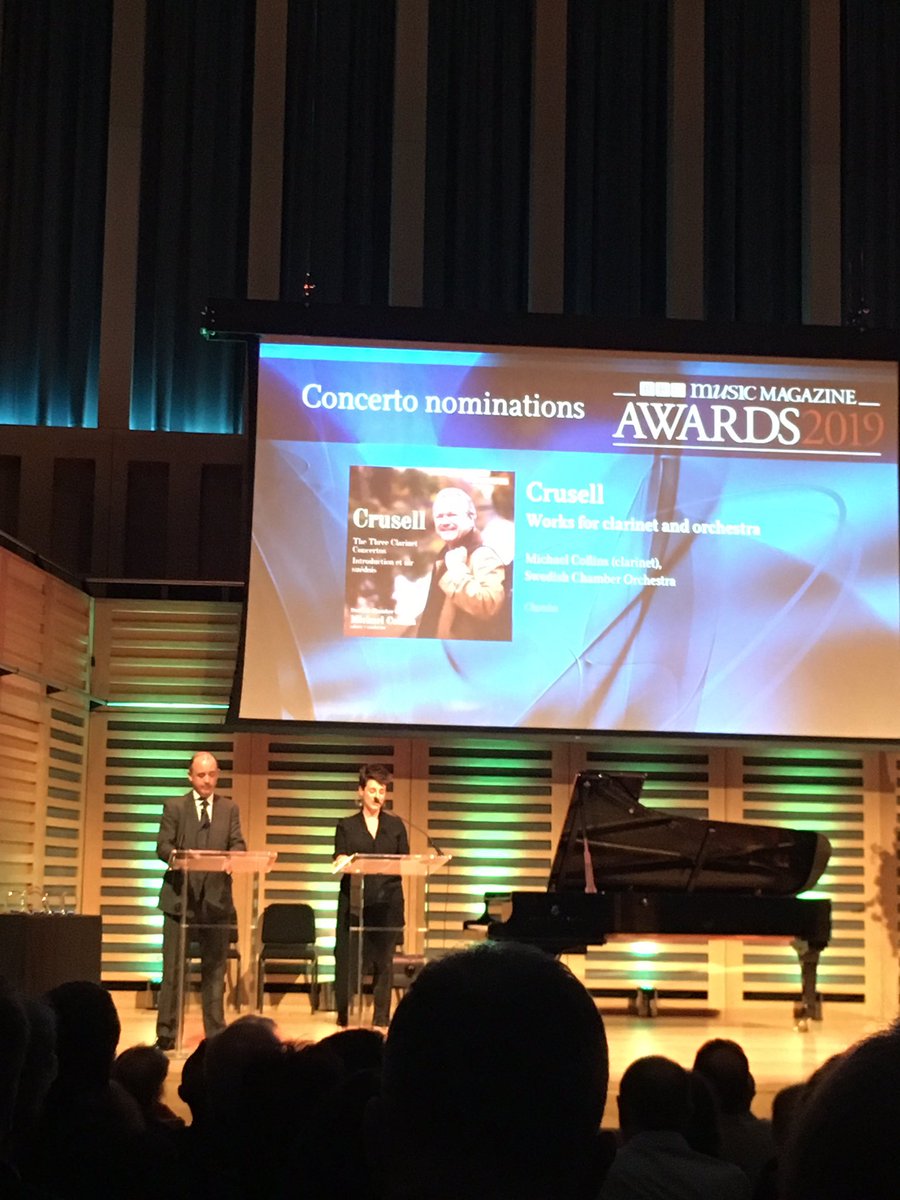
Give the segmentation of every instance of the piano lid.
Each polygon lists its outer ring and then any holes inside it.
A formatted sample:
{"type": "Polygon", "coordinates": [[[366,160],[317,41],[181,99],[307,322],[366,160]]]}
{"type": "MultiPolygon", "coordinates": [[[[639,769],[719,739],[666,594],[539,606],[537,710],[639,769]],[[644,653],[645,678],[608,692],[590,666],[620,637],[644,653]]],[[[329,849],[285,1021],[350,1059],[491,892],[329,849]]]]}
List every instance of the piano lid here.
{"type": "Polygon", "coordinates": [[[816,832],[759,825],[688,818],[643,806],[639,800],[645,774],[584,771],[577,776],[547,885],[549,892],[631,890],[679,892],[726,892],[759,895],[795,895],[812,887],[820,877],[832,851],[827,838],[816,832]]]}

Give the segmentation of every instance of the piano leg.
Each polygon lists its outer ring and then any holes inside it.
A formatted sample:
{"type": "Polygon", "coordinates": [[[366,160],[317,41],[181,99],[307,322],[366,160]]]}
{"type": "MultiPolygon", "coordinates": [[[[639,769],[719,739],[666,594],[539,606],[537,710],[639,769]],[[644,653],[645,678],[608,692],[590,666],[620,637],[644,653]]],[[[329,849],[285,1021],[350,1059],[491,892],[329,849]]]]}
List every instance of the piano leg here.
{"type": "Polygon", "coordinates": [[[794,1005],[794,1016],[796,1027],[801,1031],[806,1031],[810,1019],[817,1021],[822,1021],[822,1003],[820,994],[816,991],[817,969],[821,950],[820,946],[813,945],[801,939],[795,939],[792,944],[798,956],[801,969],[801,997],[794,1005]]]}

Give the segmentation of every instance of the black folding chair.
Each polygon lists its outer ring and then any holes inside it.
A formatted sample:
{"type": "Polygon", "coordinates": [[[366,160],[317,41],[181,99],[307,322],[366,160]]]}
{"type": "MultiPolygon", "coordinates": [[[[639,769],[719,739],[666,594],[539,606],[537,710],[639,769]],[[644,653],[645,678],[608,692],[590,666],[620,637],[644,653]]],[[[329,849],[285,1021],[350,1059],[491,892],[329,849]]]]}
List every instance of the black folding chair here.
{"type": "Polygon", "coordinates": [[[310,1005],[313,1012],[317,1011],[319,1004],[318,951],[316,944],[315,912],[310,904],[299,903],[272,903],[265,908],[262,916],[260,936],[260,949],[257,967],[257,1008],[262,1008],[266,971],[284,973],[288,967],[295,966],[294,977],[302,972],[309,988],[310,1005]]]}

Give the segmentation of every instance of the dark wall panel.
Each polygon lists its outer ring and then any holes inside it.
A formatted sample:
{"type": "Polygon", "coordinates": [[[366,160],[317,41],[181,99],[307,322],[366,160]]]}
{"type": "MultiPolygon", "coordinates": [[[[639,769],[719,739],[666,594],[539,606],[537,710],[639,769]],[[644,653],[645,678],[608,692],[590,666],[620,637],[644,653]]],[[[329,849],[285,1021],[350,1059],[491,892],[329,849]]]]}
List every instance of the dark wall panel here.
{"type": "Polygon", "coordinates": [[[59,458],[54,463],[51,525],[52,529],[50,554],[54,562],[80,576],[90,571],[93,535],[96,465],[93,460],[81,458],[73,459],[59,458]]]}
{"type": "Polygon", "coordinates": [[[243,469],[235,464],[204,464],[201,474],[199,553],[199,578],[238,580],[244,579],[247,557],[246,536],[244,526],[243,469]]]}
{"type": "Polygon", "coordinates": [[[131,462],[128,468],[127,494],[125,520],[124,572],[127,577],[161,579],[167,576],[169,464],[164,462],[131,462]]]}
{"type": "Polygon", "coordinates": [[[22,460],[18,455],[0,455],[0,530],[12,537],[17,537],[19,526],[19,512],[22,460]]]}

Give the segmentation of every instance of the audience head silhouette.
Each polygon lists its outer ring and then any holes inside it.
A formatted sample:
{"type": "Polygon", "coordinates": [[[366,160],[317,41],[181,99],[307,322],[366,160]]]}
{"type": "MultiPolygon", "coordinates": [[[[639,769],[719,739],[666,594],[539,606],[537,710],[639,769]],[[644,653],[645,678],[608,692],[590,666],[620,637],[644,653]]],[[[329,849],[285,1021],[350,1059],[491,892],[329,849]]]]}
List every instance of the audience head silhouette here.
{"type": "Polygon", "coordinates": [[[21,1074],[25,1064],[29,1035],[29,1023],[23,1000],[0,975],[0,1045],[2,1049],[0,1056],[0,1161],[8,1151],[8,1140],[11,1134],[21,1074]]]}
{"type": "Polygon", "coordinates": [[[381,1099],[374,1102],[369,1136],[384,1169],[384,1195],[392,1200],[455,1200],[464,1195],[485,1200],[527,1200],[564,1195],[572,1199],[596,1193],[596,1179],[591,1178],[608,1083],[608,1053],[603,1022],[589,993],[563,964],[528,947],[488,943],[427,965],[398,1007],[386,1041],[381,1099]]]}
{"type": "Polygon", "coordinates": [[[137,1102],[145,1114],[151,1113],[155,1105],[161,1101],[170,1061],[163,1051],[154,1046],[136,1045],[121,1052],[113,1063],[112,1076],[137,1102]]]}
{"type": "Polygon", "coordinates": [[[677,1063],[662,1056],[647,1056],[634,1061],[626,1070],[621,1080],[618,1099],[620,1126],[623,1135],[626,1139],[640,1132],[672,1131],[686,1134],[693,1114],[692,1088],[689,1073],[677,1063]]]}
{"type": "Polygon", "coordinates": [[[691,1113],[684,1132],[685,1137],[691,1147],[698,1152],[715,1157],[720,1155],[721,1145],[719,1112],[716,1099],[709,1084],[705,1078],[694,1070],[688,1073],[691,1098],[691,1113]]]}
{"type": "Polygon", "coordinates": [[[729,1114],[749,1111],[755,1092],[755,1084],[746,1054],[740,1045],[732,1040],[716,1038],[704,1043],[696,1053],[693,1069],[708,1081],[723,1113],[729,1114]]]}
{"type": "Polygon", "coordinates": [[[238,1125],[248,1109],[259,1077],[273,1061],[281,1057],[284,1049],[274,1021],[268,1018],[251,1014],[240,1018],[216,1035],[206,1040],[204,1060],[204,1076],[209,1114],[225,1129],[238,1125]]]}
{"type": "Polygon", "coordinates": [[[209,1118],[208,1092],[205,1074],[205,1060],[208,1041],[204,1038],[199,1043],[193,1052],[183,1063],[181,1077],[177,1090],[178,1097],[190,1110],[190,1128],[194,1137],[205,1133],[209,1118]]]}
{"type": "Polygon", "coordinates": [[[47,999],[56,1016],[58,1069],[57,1086],[77,1090],[105,1085],[109,1080],[120,1034],[120,1021],[113,1001],[108,991],[98,984],[87,981],[74,981],[59,985],[47,994],[47,999]]]}
{"type": "Polygon", "coordinates": [[[809,1085],[807,1095],[797,1109],[787,1141],[782,1166],[782,1194],[790,1200],[895,1200],[900,1194],[900,1156],[897,1151],[900,1118],[900,1023],[859,1043],[835,1061],[809,1085]]]}

